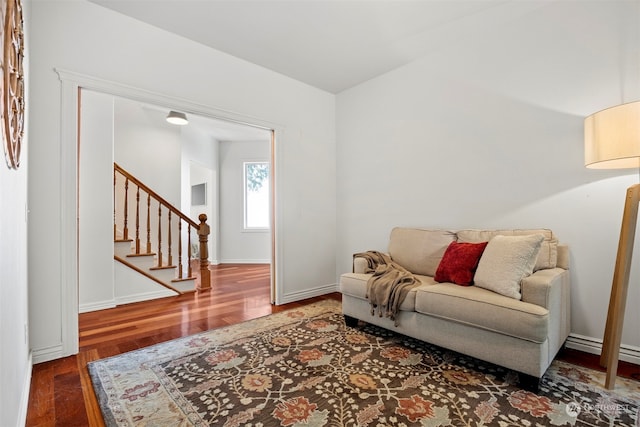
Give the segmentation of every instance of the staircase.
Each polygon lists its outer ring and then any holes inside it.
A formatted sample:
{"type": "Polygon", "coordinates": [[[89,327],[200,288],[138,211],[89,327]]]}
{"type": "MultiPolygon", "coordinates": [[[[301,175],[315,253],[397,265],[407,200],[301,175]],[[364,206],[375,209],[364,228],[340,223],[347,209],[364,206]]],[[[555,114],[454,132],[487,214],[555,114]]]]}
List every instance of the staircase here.
{"type": "Polygon", "coordinates": [[[210,289],[210,276],[208,256],[208,237],[210,229],[206,222],[207,218],[204,213],[199,216],[200,224],[192,220],[123,168],[114,162],[113,188],[114,208],[114,259],[126,266],[178,294],[210,289]],[[196,281],[191,265],[192,256],[199,258],[200,280],[196,281]],[[135,225],[130,228],[130,223],[135,225]]]}
{"type": "Polygon", "coordinates": [[[183,278],[177,278],[176,265],[169,265],[161,267],[157,267],[157,255],[153,252],[149,253],[137,254],[132,250],[132,246],[133,240],[118,239],[114,241],[114,259],[141,274],[163,286],[179,294],[196,291],[195,276],[189,275],[183,278]]]}

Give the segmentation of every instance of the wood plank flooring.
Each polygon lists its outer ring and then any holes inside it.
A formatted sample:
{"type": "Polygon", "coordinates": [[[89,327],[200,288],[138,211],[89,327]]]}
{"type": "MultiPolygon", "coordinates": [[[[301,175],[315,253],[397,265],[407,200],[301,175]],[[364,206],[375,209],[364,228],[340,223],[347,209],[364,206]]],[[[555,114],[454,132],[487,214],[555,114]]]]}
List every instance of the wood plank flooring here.
{"type": "MultiPolygon", "coordinates": [[[[233,324],[328,298],[340,300],[340,295],[336,293],[280,306],[270,305],[270,274],[268,265],[227,265],[211,266],[212,290],[201,293],[195,293],[126,305],[107,310],[81,314],[79,318],[80,350],[78,355],[34,365],[26,426],[104,426],[86,366],[87,362],[111,356],[210,329],[233,324]]],[[[564,350],[558,358],[599,370],[597,356],[571,350],[564,350]]],[[[640,366],[620,362],[619,375],[640,379],[640,366]]]]}

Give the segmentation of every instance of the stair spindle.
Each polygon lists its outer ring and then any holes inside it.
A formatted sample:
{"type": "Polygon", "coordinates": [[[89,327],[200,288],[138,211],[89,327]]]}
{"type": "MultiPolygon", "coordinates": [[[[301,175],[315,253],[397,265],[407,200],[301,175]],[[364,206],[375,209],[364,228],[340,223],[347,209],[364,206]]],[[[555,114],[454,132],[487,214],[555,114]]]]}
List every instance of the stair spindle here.
{"type": "Polygon", "coordinates": [[[163,263],[162,258],[162,240],[161,236],[162,232],[161,233],[162,223],[162,206],[159,202],[158,205],[158,242],[157,261],[158,259],[157,267],[162,267],[163,263]]]}
{"type": "Polygon", "coordinates": [[[168,254],[167,265],[169,266],[173,265],[172,260],[172,243],[171,222],[172,218],[171,211],[172,210],[168,210],[168,223],[167,227],[168,231],[167,236],[168,236],[167,241],[168,251],[167,249],[168,254]]]}
{"type": "Polygon", "coordinates": [[[136,195],[136,215],[135,224],[136,228],[135,237],[136,235],[135,242],[135,252],[136,254],[140,254],[140,241],[139,224],[140,214],[139,210],[140,198],[140,188],[141,187],[137,186],[136,195]]]}
{"type": "Polygon", "coordinates": [[[124,202],[124,222],[123,235],[123,239],[126,240],[128,239],[128,225],[127,227],[128,219],[128,193],[129,179],[128,176],[125,180],[124,202]]]}
{"type": "Polygon", "coordinates": [[[116,170],[114,167],[113,178],[113,202],[114,200],[113,207],[113,225],[114,241],[118,240],[117,239],[117,235],[116,216],[116,170]]]}
{"type": "Polygon", "coordinates": [[[189,223],[188,228],[188,264],[187,262],[188,268],[188,277],[192,277],[192,273],[191,256],[191,226],[189,223]]]}
{"type": "Polygon", "coordinates": [[[146,253],[148,254],[152,252],[151,239],[151,229],[150,214],[151,196],[148,192],[147,194],[147,227],[146,225],[147,232],[146,253]]]}
{"type": "Polygon", "coordinates": [[[178,218],[178,278],[181,279],[183,278],[182,251],[182,220],[178,218]]]}

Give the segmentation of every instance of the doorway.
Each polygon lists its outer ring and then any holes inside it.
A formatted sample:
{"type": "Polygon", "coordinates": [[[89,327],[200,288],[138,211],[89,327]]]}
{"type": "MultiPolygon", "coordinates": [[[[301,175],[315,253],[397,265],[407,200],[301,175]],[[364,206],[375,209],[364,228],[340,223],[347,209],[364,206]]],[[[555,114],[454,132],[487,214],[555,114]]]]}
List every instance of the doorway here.
{"type": "MultiPolygon", "coordinates": [[[[214,264],[225,262],[225,245],[221,209],[221,195],[241,191],[227,188],[228,184],[221,173],[228,159],[221,155],[220,146],[252,146],[246,142],[262,144],[263,152],[258,156],[272,162],[274,146],[274,131],[262,127],[189,112],[189,126],[177,127],[166,122],[165,117],[170,109],[156,104],[117,96],[104,92],[81,88],[79,92],[79,106],[78,171],[78,287],[79,313],[113,307],[121,304],[173,295],[151,283],[129,286],[133,290],[129,293],[116,283],[121,282],[113,263],[113,219],[115,215],[112,167],[114,161],[132,173],[192,218],[201,213],[206,213],[212,233],[209,243],[209,259],[214,264]],[[95,270],[105,273],[96,278],[95,270]],[[158,291],[149,291],[153,287],[158,291]]],[[[271,265],[271,303],[275,302],[275,250],[272,242],[266,245],[267,252],[261,260],[271,265]]],[[[269,235],[273,241],[274,222],[272,219],[269,235]]],[[[272,190],[269,203],[274,207],[272,190]]],[[[243,262],[234,255],[233,262],[243,262]]],[[[255,258],[246,260],[254,264],[255,258]]],[[[258,155],[249,153],[252,158],[258,155]]]]}
{"type": "Polygon", "coordinates": [[[178,98],[171,97],[126,85],[56,68],[55,71],[61,82],[61,118],[60,179],[63,184],[60,191],[61,215],[60,231],[63,236],[60,249],[61,305],[61,317],[60,344],[49,348],[39,350],[34,353],[34,361],[41,361],[73,355],[79,353],[78,304],[79,263],[78,256],[78,225],[79,197],[78,193],[80,121],[81,90],[88,90],[154,105],[174,107],[184,111],[239,124],[250,124],[255,127],[271,131],[272,196],[271,283],[271,300],[277,304],[283,303],[284,284],[280,281],[280,273],[283,269],[282,244],[282,228],[279,221],[280,202],[277,195],[282,184],[278,179],[282,156],[282,152],[276,138],[286,133],[283,125],[223,109],[178,98]]]}

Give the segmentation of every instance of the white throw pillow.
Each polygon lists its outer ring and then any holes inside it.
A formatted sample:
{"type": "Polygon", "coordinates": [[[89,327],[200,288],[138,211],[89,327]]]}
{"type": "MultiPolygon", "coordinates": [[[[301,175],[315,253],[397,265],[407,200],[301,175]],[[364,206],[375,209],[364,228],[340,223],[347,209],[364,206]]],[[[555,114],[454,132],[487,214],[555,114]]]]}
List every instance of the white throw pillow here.
{"type": "Polygon", "coordinates": [[[475,285],[512,298],[521,299],[521,288],[520,283],[522,279],[532,274],[544,236],[539,234],[522,236],[507,236],[497,235],[490,240],[479,262],[474,279],[475,285]]]}

